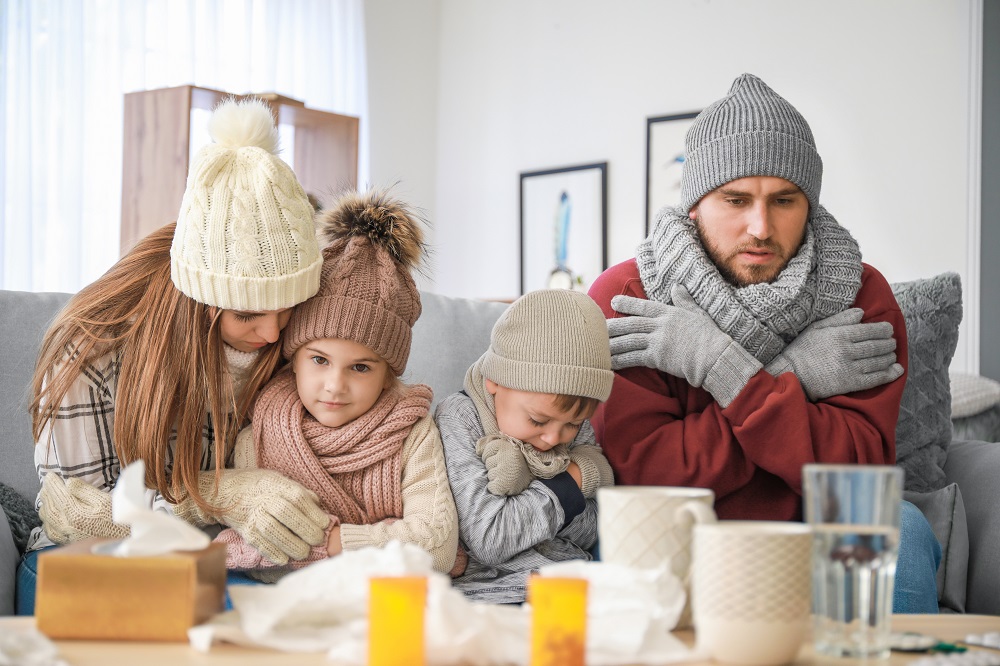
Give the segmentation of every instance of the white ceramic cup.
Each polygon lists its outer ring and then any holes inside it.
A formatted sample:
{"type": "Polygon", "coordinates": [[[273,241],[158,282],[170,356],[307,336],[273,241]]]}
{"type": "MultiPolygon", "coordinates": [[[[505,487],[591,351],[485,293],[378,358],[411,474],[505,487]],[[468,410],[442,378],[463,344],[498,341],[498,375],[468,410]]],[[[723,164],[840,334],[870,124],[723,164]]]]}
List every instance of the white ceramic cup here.
{"type": "Polygon", "coordinates": [[[695,523],[713,523],[717,520],[713,510],[714,494],[710,489],[654,486],[609,486],[597,490],[600,553],[601,561],[638,568],[657,568],[667,564],[671,572],[683,583],[688,599],[677,626],[684,627],[691,625],[690,602],[690,575],[692,528],[695,523]]]}
{"type": "Polygon", "coordinates": [[[798,523],[755,521],[721,521],[714,524],[699,524],[694,527],[692,578],[692,604],[697,646],[719,662],[749,666],[784,664],[794,660],[807,636],[810,624],[812,535],[810,526],[798,523]]]}

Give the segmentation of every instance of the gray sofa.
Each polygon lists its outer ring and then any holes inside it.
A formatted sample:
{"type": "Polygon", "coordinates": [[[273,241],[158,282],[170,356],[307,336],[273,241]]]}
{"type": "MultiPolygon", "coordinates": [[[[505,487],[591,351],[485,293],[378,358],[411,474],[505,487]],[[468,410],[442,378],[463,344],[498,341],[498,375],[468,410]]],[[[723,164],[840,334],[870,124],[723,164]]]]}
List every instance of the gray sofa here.
{"type": "MultiPolygon", "coordinates": [[[[943,471],[912,497],[929,517],[947,552],[939,583],[943,605],[958,611],[1000,614],[1000,513],[993,509],[1000,492],[995,481],[1000,473],[1000,444],[955,441],[945,445],[947,456],[932,462],[943,471]]],[[[30,425],[25,408],[26,389],[32,373],[37,348],[45,328],[69,295],[0,291],[0,339],[4,352],[0,356],[0,417],[4,426],[0,433],[0,482],[16,491],[24,500],[33,502],[39,488],[33,465],[30,425]]],[[[493,323],[507,305],[500,303],[461,299],[423,293],[423,313],[415,327],[411,355],[404,381],[428,383],[434,390],[435,401],[461,389],[465,371],[486,348],[493,323]]],[[[0,614],[11,613],[17,552],[4,514],[0,511],[0,614]]],[[[946,422],[950,417],[950,403],[932,404],[930,399],[941,400],[941,396],[927,396],[922,389],[910,412],[925,414],[936,409],[946,422]]],[[[906,459],[926,467],[925,445],[903,447],[906,459]]],[[[947,400],[947,364],[955,348],[952,341],[950,352],[938,355],[945,378],[943,400],[947,400]]],[[[908,318],[908,328],[919,333],[918,326],[908,318]]],[[[921,296],[919,303],[926,305],[928,299],[921,296]]],[[[915,347],[911,344],[911,368],[915,347]]],[[[933,320],[934,312],[922,317],[933,320]]]]}

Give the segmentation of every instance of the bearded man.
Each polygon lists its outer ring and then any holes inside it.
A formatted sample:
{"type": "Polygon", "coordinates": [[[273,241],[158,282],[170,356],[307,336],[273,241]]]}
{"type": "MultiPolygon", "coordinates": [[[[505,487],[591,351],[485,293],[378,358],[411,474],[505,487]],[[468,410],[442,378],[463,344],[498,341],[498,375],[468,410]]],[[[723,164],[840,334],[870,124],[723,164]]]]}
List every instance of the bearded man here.
{"type": "MultiPolygon", "coordinates": [[[[725,96],[698,115],[686,136],[680,205],[659,211],[650,237],[640,244],[636,257],[606,270],[589,291],[607,316],[616,378],[610,399],[600,407],[592,422],[619,484],[703,487],[714,490],[718,516],[725,519],[802,520],[802,465],[809,463],[895,464],[895,431],[905,379],[906,335],[903,316],[886,279],[862,260],[857,241],[819,203],[823,167],[809,125],[795,108],[754,75],[743,74],[725,96]]],[[[926,520],[916,507],[904,501],[894,612],[938,612],[935,574],[942,552],[926,520]]]]}

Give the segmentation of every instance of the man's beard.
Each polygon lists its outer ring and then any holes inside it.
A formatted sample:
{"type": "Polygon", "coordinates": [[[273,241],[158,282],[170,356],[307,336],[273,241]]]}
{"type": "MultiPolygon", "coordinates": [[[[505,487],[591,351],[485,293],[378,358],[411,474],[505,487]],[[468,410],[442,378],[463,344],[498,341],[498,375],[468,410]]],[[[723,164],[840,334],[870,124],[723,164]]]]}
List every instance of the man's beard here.
{"type": "Polygon", "coordinates": [[[723,251],[707,237],[703,230],[700,219],[695,218],[695,228],[701,243],[706,253],[724,279],[731,284],[738,287],[744,287],[765,282],[770,283],[777,279],[789,260],[781,246],[770,240],[755,239],[751,242],[744,243],[738,246],[728,255],[724,255],[723,251]],[[749,264],[741,267],[741,271],[737,272],[734,265],[739,254],[751,250],[765,250],[773,253],[779,261],[778,265],[772,264],[765,265],[749,264]]]}

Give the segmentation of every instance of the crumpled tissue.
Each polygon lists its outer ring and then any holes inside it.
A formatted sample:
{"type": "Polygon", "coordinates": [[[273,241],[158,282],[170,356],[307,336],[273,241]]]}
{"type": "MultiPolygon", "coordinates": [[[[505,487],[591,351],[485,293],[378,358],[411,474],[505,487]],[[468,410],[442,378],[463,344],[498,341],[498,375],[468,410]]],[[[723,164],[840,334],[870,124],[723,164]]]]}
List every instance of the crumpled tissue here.
{"type": "Polygon", "coordinates": [[[705,656],[695,653],[669,632],[676,626],[685,605],[686,595],[682,582],[665,566],[655,569],[642,569],[607,563],[574,560],[540,567],[538,575],[551,577],[580,578],[588,580],[586,649],[588,664],[608,666],[631,664],[664,664],[700,659],[705,656]]]}
{"type": "Polygon", "coordinates": [[[66,662],[59,657],[58,649],[54,643],[34,628],[27,628],[20,632],[17,628],[0,633],[0,666],[69,666],[66,662]]]}
{"type": "MultiPolygon", "coordinates": [[[[425,617],[425,652],[428,665],[523,666],[529,662],[531,606],[505,606],[471,602],[452,586],[448,577],[433,570],[431,556],[417,546],[393,541],[382,548],[368,548],[346,552],[289,574],[274,585],[229,586],[233,609],[187,631],[192,647],[207,652],[213,643],[220,641],[292,652],[326,652],[329,658],[346,665],[367,663],[369,578],[380,576],[425,576],[429,579],[425,617]]],[[[543,568],[541,575],[584,577],[589,581],[587,663],[593,666],[613,666],[621,664],[666,664],[701,658],[669,633],[683,609],[685,597],[681,583],[666,570],[652,572],[602,563],[571,562],[543,568]]]]}
{"type": "Polygon", "coordinates": [[[211,542],[211,538],[199,529],[170,514],[150,508],[146,495],[144,462],[139,459],[125,467],[121,472],[115,487],[111,492],[112,504],[112,518],[115,523],[131,526],[130,536],[126,539],[98,544],[92,550],[97,554],[108,554],[122,557],[135,556],[153,556],[175,551],[192,551],[207,548],[211,542]]]}

